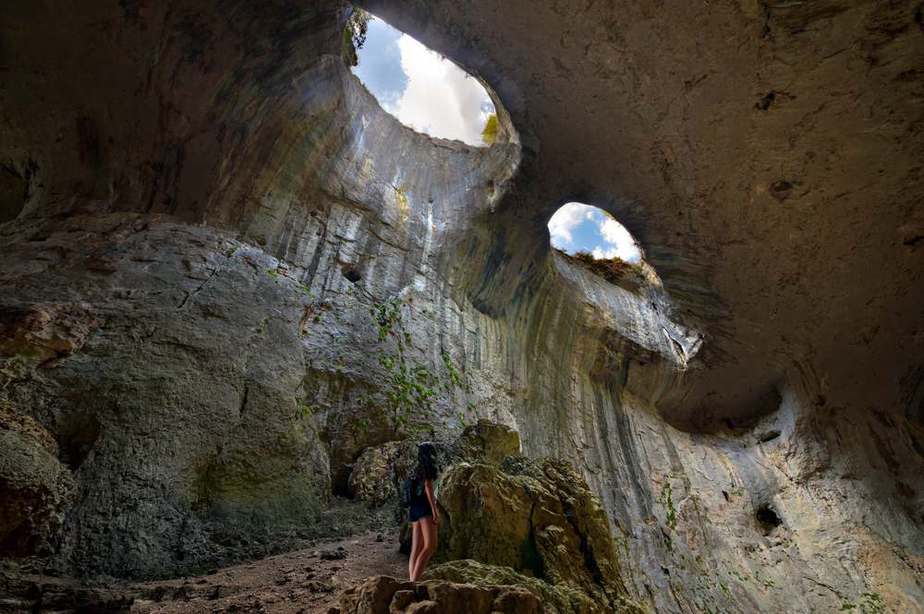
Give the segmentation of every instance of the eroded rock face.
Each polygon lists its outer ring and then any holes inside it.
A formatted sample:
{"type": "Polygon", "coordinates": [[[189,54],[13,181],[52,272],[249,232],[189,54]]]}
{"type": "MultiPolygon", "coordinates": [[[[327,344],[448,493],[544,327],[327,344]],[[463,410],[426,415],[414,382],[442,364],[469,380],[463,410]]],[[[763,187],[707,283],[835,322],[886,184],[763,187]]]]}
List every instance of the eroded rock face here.
{"type": "Polygon", "coordinates": [[[15,320],[23,332],[4,345],[5,394],[25,408],[61,442],[61,456],[78,478],[77,498],[70,510],[61,553],[87,573],[146,576],[196,568],[264,547],[276,532],[290,531],[314,521],[330,493],[328,458],[318,435],[317,418],[301,409],[305,371],[297,330],[309,298],[290,291],[297,284],[277,271],[278,261],[213,231],[172,224],[148,224],[133,216],[74,220],[58,231],[34,227],[19,235],[5,235],[4,280],[18,285],[14,303],[4,294],[5,313],[27,313],[15,320]],[[68,255],[54,264],[22,252],[39,232],[48,252],[68,255]],[[68,310],[54,303],[65,285],[80,307],[68,310]],[[96,323],[91,335],[73,320],[96,323]],[[68,240],[76,232],[83,238],[77,246],[68,240]]]}

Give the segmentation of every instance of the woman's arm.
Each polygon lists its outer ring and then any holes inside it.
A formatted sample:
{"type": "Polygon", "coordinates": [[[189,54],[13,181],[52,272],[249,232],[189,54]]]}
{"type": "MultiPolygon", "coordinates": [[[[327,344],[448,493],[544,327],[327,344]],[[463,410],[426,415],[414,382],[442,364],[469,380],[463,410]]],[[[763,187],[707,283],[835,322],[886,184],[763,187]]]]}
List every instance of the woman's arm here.
{"type": "Polygon", "coordinates": [[[433,490],[433,481],[428,479],[425,482],[425,492],[429,502],[433,515],[434,524],[439,524],[439,512],[435,496],[433,490]]]}

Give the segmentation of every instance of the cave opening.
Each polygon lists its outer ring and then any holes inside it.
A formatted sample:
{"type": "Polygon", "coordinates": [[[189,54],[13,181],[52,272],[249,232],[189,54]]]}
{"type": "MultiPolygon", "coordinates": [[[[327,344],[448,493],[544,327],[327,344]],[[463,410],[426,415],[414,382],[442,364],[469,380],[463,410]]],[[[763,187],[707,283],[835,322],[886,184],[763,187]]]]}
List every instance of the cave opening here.
{"type": "Polygon", "coordinates": [[[605,260],[617,258],[630,263],[639,263],[643,257],[641,249],[628,230],[611,215],[602,209],[591,205],[572,201],[564,204],[552,215],[547,224],[552,247],[569,255],[586,254],[596,260],[605,260]]]}
{"type": "Polygon", "coordinates": [[[556,254],[566,261],[587,270],[608,281],[621,286],[630,278],[636,280],[637,285],[659,284],[657,276],[645,261],[642,249],[631,233],[610,214],[602,209],[588,204],[571,201],[560,206],[548,221],[547,225],[551,246],[556,254]]]}
{"type": "Polygon", "coordinates": [[[755,512],[755,517],[761,529],[765,535],[770,533],[775,529],[784,523],[774,508],[768,504],[760,505],[755,512]]]}
{"type": "Polygon", "coordinates": [[[374,15],[355,7],[344,29],[343,57],[353,73],[376,99],[382,108],[406,126],[432,137],[460,141],[476,147],[490,146],[497,140],[499,121],[494,101],[482,83],[450,60],[374,15]]]}

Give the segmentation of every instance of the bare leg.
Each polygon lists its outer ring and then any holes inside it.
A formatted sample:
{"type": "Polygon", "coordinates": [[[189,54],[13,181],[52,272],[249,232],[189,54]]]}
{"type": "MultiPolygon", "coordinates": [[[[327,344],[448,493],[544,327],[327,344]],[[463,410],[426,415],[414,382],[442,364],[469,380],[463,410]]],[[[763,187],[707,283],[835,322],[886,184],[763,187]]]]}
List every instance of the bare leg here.
{"type": "Polygon", "coordinates": [[[422,541],[422,547],[418,555],[412,577],[415,580],[421,576],[427,564],[432,556],[435,552],[438,541],[437,528],[432,517],[424,517],[416,524],[420,526],[422,541]]]}
{"type": "Polygon", "coordinates": [[[411,535],[412,543],[408,566],[409,578],[411,581],[415,581],[414,570],[422,548],[422,532],[419,521],[411,522],[411,535]]]}

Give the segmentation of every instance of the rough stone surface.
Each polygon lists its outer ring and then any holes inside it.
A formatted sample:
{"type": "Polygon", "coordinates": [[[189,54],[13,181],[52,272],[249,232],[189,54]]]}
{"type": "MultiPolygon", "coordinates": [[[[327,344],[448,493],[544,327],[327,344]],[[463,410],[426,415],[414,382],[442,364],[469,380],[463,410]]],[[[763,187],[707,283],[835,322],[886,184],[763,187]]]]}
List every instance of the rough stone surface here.
{"type": "Polygon", "coordinates": [[[544,611],[537,596],[528,590],[514,586],[495,586],[433,581],[417,583],[399,581],[387,576],[377,576],[369,579],[354,588],[345,591],[340,600],[339,614],[537,614],[544,611]]]}
{"type": "Polygon", "coordinates": [[[628,593],[662,611],[836,611],[870,602],[898,612],[919,612],[924,601],[924,347],[922,121],[922,11],[919,0],[861,1],[487,2],[367,0],[361,3],[485,80],[516,134],[487,149],[417,135],[383,112],[339,58],[346,7],[338,2],[41,3],[12,0],[0,21],[4,75],[0,102],[0,311],[3,315],[3,395],[52,434],[78,485],[66,519],[61,556],[81,571],[126,575],[172,574],[244,542],[264,544],[267,528],[309,524],[330,490],[347,491],[350,466],[364,449],[403,437],[386,410],[380,343],[368,311],[376,302],[399,297],[414,359],[447,382],[444,352],[464,377],[463,387],[443,387],[416,426],[441,437],[482,416],[518,429],[524,455],[569,459],[599,496],[625,556],[628,593]],[[612,285],[550,251],[545,223],[558,206],[575,198],[610,210],[638,239],[663,285],[641,293],[612,285]]]}
{"type": "Polygon", "coordinates": [[[627,593],[606,514],[597,498],[567,462],[549,459],[535,462],[513,457],[505,461],[505,470],[489,465],[464,463],[452,467],[441,480],[438,492],[439,503],[445,517],[435,562],[470,558],[489,565],[507,567],[555,586],[566,585],[585,595],[587,601],[598,604],[601,609],[615,608],[624,601],[627,593]]]}
{"type": "Polygon", "coordinates": [[[73,495],[74,483],[72,475],[57,458],[57,448],[49,433],[32,418],[16,412],[9,403],[0,401],[0,490],[3,494],[0,500],[0,556],[26,556],[36,554],[46,554],[56,546],[63,520],[73,495]]]}
{"type": "Polygon", "coordinates": [[[425,574],[426,579],[430,579],[489,586],[497,585],[514,586],[527,590],[538,597],[546,614],[600,614],[614,612],[640,614],[646,611],[637,604],[627,599],[621,598],[609,603],[596,600],[580,589],[570,584],[553,584],[516,571],[509,567],[487,564],[469,559],[461,559],[438,564],[427,570],[425,574]]]}
{"type": "MultiPolygon", "coordinates": [[[[417,465],[417,440],[402,440],[366,448],[352,465],[349,482],[350,495],[377,507],[394,500],[404,480],[409,477],[417,465]]],[[[480,418],[476,423],[465,427],[457,438],[446,441],[433,441],[438,465],[445,468],[461,461],[495,464],[501,463],[506,457],[519,454],[520,442],[518,433],[508,426],[480,418]]]]}
{"type": "Polygon", "coordinates": [[[140,222],[135,216],[72,220],[58,232],[33,227],[24,235],[6,236],[3,277],[17,280],[16,299],[4,293],[5,313],[46,313],[49,301],[61,300],[57,288],[67,287],[78,314],[92,304],[92,319],[102,323],[79,349],[52,362],[33,360],[33,353],[21,352],[2,361],[9,378],[4,393],[21,407],[29,407],[35,418],[61,441],[61,456],[78,479],[77,501],[70,511],[61,556],[77,562],[85,572],[146,576],[216,564],[226,551],[244,553],[282,531],[295,530],[316,519],[330,492],[328,456],[319,439],[316,417],[303,411],[305,369],[297,328],[309,298],[289,292],[294,282],[275,273],[279,261],[211,231],[181,225],[140,222]],[[43,243],[61,259],[30,258],[19,252],[36,233],[45,233],[43,243]],[[76,232],[82,237],[78,245],[70,242],[76,232]]]}
{"type": "Polygon", "coordinates": [[[416,447],[413,442],[403,441],[399,442],[390,442],[379,446],[367,448],[354,463],[350,475],[349,485],[351,495],[376,507],[381,506],[396,496],[397,488],[400,483],[400,476],[409,474],[416,460],[416,447]]]}
{"type": "Polygon", "coordinates": [[[499,464],[508,456],[518,455],[521,450],[519,434],[516,430],[502,424],[498,424],[482,419],[464,429],[456,445],[458,450],[457,454],[460,458],[490,464],[499,464]]]}

